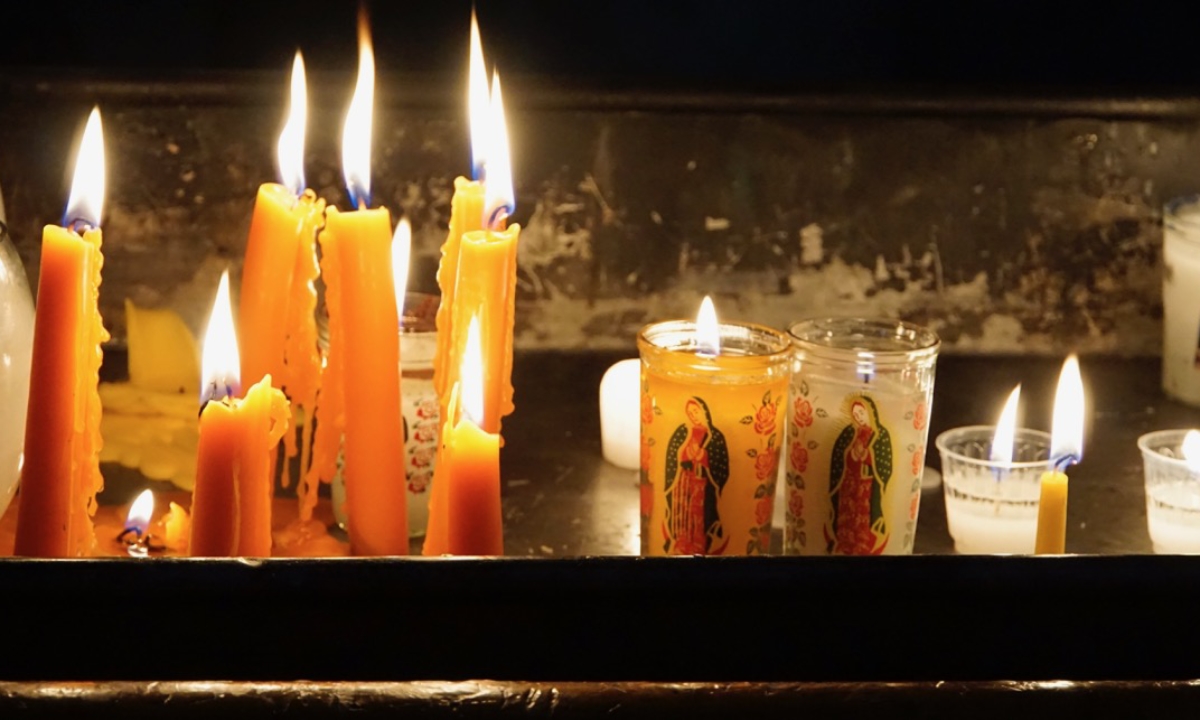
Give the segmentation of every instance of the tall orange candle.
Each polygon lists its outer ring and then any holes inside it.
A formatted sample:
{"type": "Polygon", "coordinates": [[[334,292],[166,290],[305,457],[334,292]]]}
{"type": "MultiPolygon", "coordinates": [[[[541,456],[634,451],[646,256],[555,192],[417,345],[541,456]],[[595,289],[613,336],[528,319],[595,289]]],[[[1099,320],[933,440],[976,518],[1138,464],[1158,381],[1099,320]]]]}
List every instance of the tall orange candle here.
{"type": "MultiPolygon", "coordinates": [[[[314,408],[321,371],[315,321],[316,293],[314,284],[318,271],[315,248],[317,230],[323,222],[324,202],[304,188],[303,156],[306,113],[305,71],[302,58],[299,52],[294,58],[289,116],[278,142],[279,171],[284,184],[265,183],[258,189],[244,259],[239,307],[241,377],[252,383],[269,374],[279,382],[298,409],[308,416],[314,408]]],[[[312,423],[308,423],[301,459],[301,468],[306,468],[312,423]]],[[[297,454],[294,434],[285,435],[288,458],[297,454]]]]}
{"type": "Polygon", "coordinates": [[[485,431],[480,426],[484,408],[484,360],[482,356],[479,320],[474,318],[470,323],[460,382],[451,391],[450,409],[459,419],[444,429],[444,476],[446,488],[447,552],[454,555],[503,555],[503,540],[499,461],[500,439],[498,434],[485,431]]]}
{"type": "Polygon", "coordinates": [[[204,344],[202,402],[195,488],[193,492],[191,534],[189,553],[194,556],[248,556],[263,557],[271,555],[271,500],[272,496],[271,453],[288,427],[289,409],[284,393],[272,387],[270,374],[252,386],[243,399],[236,399],[239,361],[226,273],[222,278],[204,344]]]}
{"type": "Polygon", "coordinates": [[[361,209],[343,213],[330,207],[320,239],[329,313],[330,357],[338,357],[344,448],[348,527],[352,554],[361,555],[407,555],[408,542],[404,454],[399,375],[398,317],[391,255],[392,229],[387,208],[369,209],[370,163],[370,126],[374,76],[374,62],[365,17],[360,16],[360,59],[358,83],[347,117],[343,140],[343,166],[352,202],[361,209]]]}
{"type": "Polygon", "coordinates": [[[91,517],[95,509],[95,495],[104,485],[99,469],[101,406],[97,388],[102,355],[101,344],[108,339],[97,306],[102,264],[100,214],[104,192],[104,161],[101,119],[97,108],[90,115],[77,159],[74,178],[63,227],[47,226],[44,230],[35,322],[30,389],[15,548],[16,555],[36,557],[75,557],[89,554],[95,542],[91,517]],[[88,227],[81,235],[75,229],[76,223],[88,227]]]}
{"type": "MultiPolygon", "coordinates": [[[[442,400],[442,432],[446,431],[451,420],[446,389],[458,381],[467,338],[468,323],[479,318],[483,352],[483,410],[479,424],[484,432],[500,434],[501,419],[514,410],[511,378],[515,308],[517,242],[520,230],[519,224],[505,229],[507,216],[514,203],[505,117],[499,79],[495,75],[488,101],[488,128],[482,153],[486,169],[480,225],[488,229],[467,231],[455,243],[452,236],[445,245],[439,275],[443,296],[438,319],[445,315],[448,321],[439,325],[439,354],[435,368],[435,383],[440,379],[439,393],[442,400]],[[442,275],[453,256],[453,286],[445,284],[442,275]]],[[[423,551],[426,556],[450,553],[445,472],[439,469],[448,447],[444,442],[437,463],[430,500],[430,520],[423,551]]],[[[482,66],[481,52],[477,54],[477,28],[472,29],[472,88],[477,87],[475,69],[482,66]]],[[[471,94],[472,130],[480,125],[477,108],[481,101],[471,94]]],[[[464,196],[463,209],[474,209],[474,196],[464,196]]],[[[473,146],[480,143],[473,134],[473,146]]],[[[457,229],[452,221],[451,234],[457,229]]]]}

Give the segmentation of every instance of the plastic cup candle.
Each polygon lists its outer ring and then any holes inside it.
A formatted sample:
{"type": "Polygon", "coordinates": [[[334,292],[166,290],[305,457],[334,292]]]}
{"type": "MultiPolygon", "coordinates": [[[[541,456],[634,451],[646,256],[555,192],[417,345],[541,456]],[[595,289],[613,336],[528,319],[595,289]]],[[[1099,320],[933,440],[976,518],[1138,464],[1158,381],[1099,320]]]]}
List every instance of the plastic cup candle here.
{"type": "Polygon", "coordinates": [[[711,300],[706,297],[696,321],[668,321],[647,326],[637,336],[641,362],[641,542],[643,555],[748,555],[768,552],[779,453],[784,441],[784,407],[790,363],[788,336],[770,328],[746,323],[718,322],[711,300]]]}
{"type": "Polygon", "coordinates": [[[1192,405],[1200,405],[1200,196],[1175,199],[1165,207],[1163,218],[1163,335],[1164,339],[1162,373],[1164,391],[1169,395],[1192,405]]]}
{"type": "Polygon", "coordinates": [[[1061,554],[1065,552],[1067,517],[1068,478],[1065,472],[1067,467],[1078,462],[1082,457],[1083,442],[1084,392],[1077,358],[1071,354],[1064,363],[1056,391],[1051,434],[1051,463],[1053,467],[1041,474],[1035,553],[1040,554],[1061,554]]]}
{"type": "Polygon", "coordinates": [[[1200,431],[1183,429],[1152,432],[1139,437],[1138,445],[1143,455],[1148,528],[1154,551],[1161,554],[1200,554],[1200,431]]]}
{"type": "Polygon", "coordinates": [[[944,494],[949,532],[954,540],[957,552],[968,554],[1029,554],[1034,552],[1041,474],[1050,468],[1050,433],[1015,427],[1020,386],[1013,390],[996,426],[979,426],[956,428],[940,434],[935,443],[941,454],[944,494]]]}
{"type": "Polygon", "coordinates": [[[889,320],[843,318],[811,320],[797,323],[789,330],[796,350],[789,413],[788,483],[784,551],[789,554],[823,555],[828,554],[857,555],[906,554],[912,552],[918,512],[936,360],[939,342],[933,331],[911,324],[889,320]]]}

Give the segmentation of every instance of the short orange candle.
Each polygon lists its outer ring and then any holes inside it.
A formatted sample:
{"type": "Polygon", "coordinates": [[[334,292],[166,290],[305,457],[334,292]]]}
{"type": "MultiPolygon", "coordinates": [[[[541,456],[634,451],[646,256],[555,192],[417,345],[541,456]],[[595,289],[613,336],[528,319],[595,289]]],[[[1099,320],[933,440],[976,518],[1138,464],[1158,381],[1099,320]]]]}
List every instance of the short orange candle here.
{"type": "Polygon", "coordinates": [[[500,435],[482,430],[479,424],[483,411],[483,361],[480,343],[480,327],[477,318],[470,323],[460,382],[452,390],[449,410],[460,418],[456,423],[445,428],[444,478],[446,487],[446,505],[447,551],[454,555],[503,555],[503,539],[500,482],[500,435]]]}
{"type": "Polygon", "coordinates": [[[222,278],[204,345],[202,402],[195,488],[193,492],[189,554],[196,556],[269,556],[271,551],[271,508],[272,498],[271,453],[288,427],[289,410],[286,397],[271,385],[270,374],[253,385],[242,400],[236,399],[239,366],[226,273],[222,278]]]}
{"type": "MultiPolygon", "coordinates": [[[[330,432],[343,425],[348,528],[353,555],[407,555],[408,541],[403,435],[399,378],[398,315],[392,264],[392,227],[387,208],[369,209],[370,151],[370,118],[375,66],[364,18],[360,18],[360,61],[358,83],[347,117],[343,140],[343,163],[347,185],[358,210],[343,213],[330,207],[320,238],[330,329],[330,368],[337,359],[336,376],[323,376],[322,395],[329,390],[330,381],[341,383],[333,396],[341,417],[333,416],[330,432]]],[[[317,440],[323,459],[333,447],[330,436],[317,440]]],[[[328,406],[321,399],[320,422],[324,423],[328,406]]]]}
{"type": "Polygon", "coordinates": [[[95,541],[91,517],[95,509],[95,495],[104,486],[99,467],[101,405],[98,393],[98,373],[102,358],[101,344],[108,339],[97,306],[102,264],[100,214],[104,191],[104,164],[102,130],[98,108],[93,110],[85,130],[63,226],[47,226],[44,230],[35,321],[30,389],[15,548],[16,555],[36,557],[78,557],[91,553],[95,541]],[[76,221],[90,227],[80,235],[74,228],[76,221]]]}
{"type": "MultiPolygon", "coordinates": [[[[316,232],[323,222],[324,202],[304,186],[303,158],[306,111],[305,72],[302,58],[299,52],[294,58],[289,116],[278,142],[279,171],[284,184],[266,183],[259,187],[252,217],[244,261],[239,306],[241,377],[252,383],[270,373],[304,415],[312,415],[320,379],[320,361],[315,320],[316,294],[314,283],[319,273],[316,257],[316,232]]],[[[306,424],[300,467],[307,468],[312,422],[306,424]]],[[[298,454],[294,436],[291,432],[285,436],[288,458],[298,454]]],[[[290,474],[283,473],[285,484],[290,474]]]]}

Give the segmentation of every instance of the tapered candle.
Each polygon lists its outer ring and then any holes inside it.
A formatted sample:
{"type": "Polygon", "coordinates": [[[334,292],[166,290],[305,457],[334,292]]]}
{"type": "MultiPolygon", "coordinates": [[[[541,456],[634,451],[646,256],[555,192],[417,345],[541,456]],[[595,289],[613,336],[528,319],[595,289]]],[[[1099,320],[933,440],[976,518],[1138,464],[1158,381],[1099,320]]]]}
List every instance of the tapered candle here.
{"type": "Polygon", "coordinates": [[[196,486],[193,492],[189,554],[196,556],[269,556],[271,552],[271,504],[273,485],[271,474],[271,454],[289,425],[288,403],[283,393],[271,386],[271,376],[267,375],[252,386],[243,399],[237,399],[239,380],[238,350],[229,296],[228,277],[226,272],[222,277],[205,337],[202,362],[203,384],[201,395],[202,406],[197,454],[196,486]]]}
{"type": "MultiPolygon", "coordinates": [[[[331,416],[330,433],[344,426],[346,496],[351,552],[357,555],[407,555],[408,543],[404,454],[399,376],[398,318],[391,256],[392,228],[387,208],[370,209],[370,134],[374,77],[374,62],[365,15],[359,16],[360,57],[358,81],[343,133],[343,167],[352,203],[358,209],[343,213],[330,207],[320,240],[322,251],[322,274],[326,282],[330,333],[330,373],[322,378],[322,394],[331,382],[340,383],[341,417],[331,416]]],[[[319,409],[318,433],[324,432],[325,409],[319,409]]],[[[324,440],[322,455],[331,449],[332,440],[324,440]]]]}
{"type": "Polygon", "coordinates": [[[75,173],[63,227],[48,225],[44,229],[35,321],[30,386],[15,548],[16,555],[38,557],[68,557],[89,554],[95,542],[91,517],[95,509],[95,495],[104,485],[99,469],[101,406],[97,388],[102,355],[101,344],[108,339],[97,306],[102,264],[100,218],[104,192],[104,157],[101,119],[97,108],[90,115],[76,162],[75,173]]]}
{"type": "Polygon", "coordinates": [[[447,485],[446,526],[448,530],[447,551],[454,555],[503,555],[503,539],[500,488],[499,435],[480,428],[484,405],[483,361],[478,319],[470,322],[460,381],[452,388],[450,408],[458,417],[457,422],[445,428],[444,476],[447,485]]]}
{"type": "MultiPolygon", "coordinates": [[[[488,103],[488,119],[483,164],[486,173],[480,219],[483,230],[468,231],[460,237],[456,248],[444,248],[442,263],[444,269],[452,252],[456,255],[452,291],[443,283],[439,319],[446,315],[450,321],[439,327],[439,354],[435,368],[435,384],[441,379],[440,396],[443,402],[443,432],[448,425],[450,416],[445,389],[458,382],[467,336],[468,322],[479,319],[483,360],[483,383],[484,401],[480,426],[485,432],[500,434],[501,419],[514,409],[511,379],[515,306],[517,242],[520,230],[519,224],[506,228],[507,218],[515,203],[503,102],[498,76],[494,76],[488,103]]],[[[444,472],[438,468],[447,447],[444,442],[437,462],[430,500],[431,514],[423,551],[424,555],[439,555],[450,551],[446,526],[442,522],[449,516],[440,509],[446,502],[444,472]]],[[[472,93],[472,127],[477,126],[476,96],[472,93]]],[[[482,65],[473,52],[472,68],[482,65]]],[[[477,38],[477,29],[473,34],[473,47],[477,38]]],[[[473,145],[479,136],[473,133],[473,145]]]]}
{"type": "MultiPolygon", "coordinates": [[[[281,183],[265,183],[259,187],[252,217],[243,268],[239,309],[241,376],[250,384],[270,374],[286,392],[298,410],[308,415],[314,408],[320,377],[320,367],[315,320],[316,296],[314,282],[318,274],[315,246],[317,231],[323,221],[324,201],[305,188],[303,166],[306,113],[305,71],[302,56],[297,52],[293,64],[289,115],[277,145],[281,183]]],[[[306,425],[300,468],[306,468],[312,423],[306,425]]],[[[294,433],[286,434],[287,457],[297,455],[294,433]]],[[[282,474],[286,485],[290,474],[282,474]]]]}
{"type": "Polygon", "coordinates": [[[1064,469],[1082,459],[1084,403],[1084,391],[1077,358],[1071,354],[1064,363],[1056,392],[1051,435],[1051,455],[1055,468],[1042,474],[1040,481],[1040,493],[1035,550],[1035,554],[1061,554],[1065,552],[1067,520],[1068,478],[1064,469]]]}

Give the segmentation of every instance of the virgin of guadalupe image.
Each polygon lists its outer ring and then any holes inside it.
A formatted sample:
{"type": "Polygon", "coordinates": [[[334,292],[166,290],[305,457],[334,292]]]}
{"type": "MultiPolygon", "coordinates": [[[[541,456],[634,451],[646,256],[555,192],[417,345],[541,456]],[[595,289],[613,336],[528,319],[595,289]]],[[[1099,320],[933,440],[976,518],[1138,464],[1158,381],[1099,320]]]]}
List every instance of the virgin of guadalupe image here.
{"type": "Polygon", "coordinates": [[[886,546],[889,535],[883,512],[883,495],[892,474],[893,451],[890,433],[881,423],[875,402],[866,395],[854,399],[850,406],[851,423],[841,431],[833,447],[830,469],[831,516],[825,529],[828,553],[851,555],[880,555],[886,546]]]}
{"type": "Polygon", "coordinates": [[[687,421],[674,430],[666,450],[664,548],[666,554],[702,554],[721,555],[730,541],[724,534],[716,503],[729,477],[729,456],[725,436],[712,425],[711,413],[706,403],[698,397],[691,397],[684,404],[687,421]]]}

